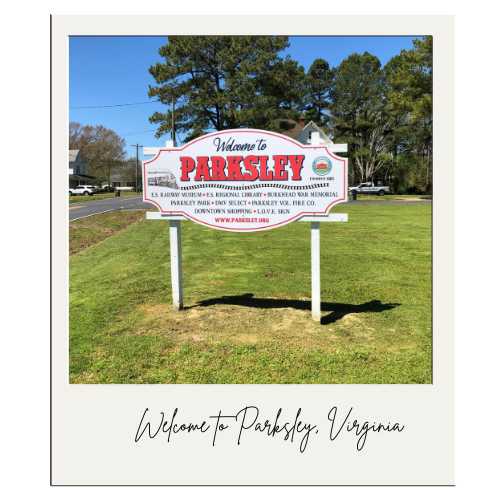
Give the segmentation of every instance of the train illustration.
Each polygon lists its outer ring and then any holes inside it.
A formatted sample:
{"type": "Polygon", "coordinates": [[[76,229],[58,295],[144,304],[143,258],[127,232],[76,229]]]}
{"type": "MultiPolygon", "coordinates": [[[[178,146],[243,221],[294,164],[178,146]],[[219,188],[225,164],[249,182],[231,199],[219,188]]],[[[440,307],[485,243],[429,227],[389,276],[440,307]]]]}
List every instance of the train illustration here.
{"type": "Polygon", "coordinates": [[[153,186],[166,187],[174,189],[180,189],[177,183],[176,178],[171,172],[166,172],[161,175],[151,176],[148,177],[148,185],[153,186]]]}

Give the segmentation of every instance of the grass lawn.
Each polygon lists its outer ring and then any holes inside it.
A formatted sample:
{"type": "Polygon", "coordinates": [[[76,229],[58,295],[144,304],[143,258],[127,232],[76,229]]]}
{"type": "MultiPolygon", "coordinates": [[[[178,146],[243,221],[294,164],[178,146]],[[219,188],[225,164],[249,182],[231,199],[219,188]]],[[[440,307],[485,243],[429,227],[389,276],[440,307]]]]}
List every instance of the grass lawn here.
{"type": "Polygon", "coordinates": [[[133,223],[144,219],[145,210],[138,210],[130,211],[118,211],[108,212],[95,216],[87,217],[71,222],[69,230],[69,246],[70,256],[105,239],[133,223]]]}
{"type": "Polygon", "coordinates": [[[78,383],[431,383],[431,205],[422,203],[398,205],[344,205],[337,210],[349,213],[349,223],[323,224],[321,230],[323,322],[317,325],[310,318],[310,232],[308,223],[293,223],[275,230],[248,234],[237,234],[208,229],[190,222],[182,223],[185,310],[177,312],[171,309],[168,227],[164,222],[142,220],[71,256],[70,261],[70,382],[78,383]]]}
{"type": "MultiPolygon", "coordinates": [[[[115,197],[115,192],[109,193],[99,193],[92,195],[87,196],[85,195],[73,195],[69,196],[69,203],[71,204],[80,202],[84,202],[95,201],[115,197]]],[[[121,192],[121,197],[129,197],[138,196],[142,194],[134,191],[125,191],[121,192]]]]}
{"type": "Polygon", "coordinates": [[[379,201],[388,200],[404,201],[413,202],[411,201],[431,200],[433,196],[429,195],[408,195],[388,194],[381,196],[374,194],[358,194],[357,199],[362,201],[373,200],[379,201]]]}

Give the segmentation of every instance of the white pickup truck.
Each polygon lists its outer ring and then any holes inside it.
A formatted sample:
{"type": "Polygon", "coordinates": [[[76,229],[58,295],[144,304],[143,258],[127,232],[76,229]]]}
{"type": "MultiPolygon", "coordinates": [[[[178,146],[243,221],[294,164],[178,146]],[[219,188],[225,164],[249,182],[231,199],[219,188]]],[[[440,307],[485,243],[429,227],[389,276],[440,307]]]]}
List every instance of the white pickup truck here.
{"type": "Polygon", "coordinates": [[[382,196],[386,194],[391,192],[389,186],[376,185],[372,182],[365,182],[357,185],[349,187],[349,192],[352,194],[374,194],[382,196]]]}
{"type": "Polygon", "coordinates": [[[79,185],[74,188],[69,188],[69,194],[70,196],[75,195],[92,195],[98,192],[98,188],[96,186],[88,185],[79,185]]]}

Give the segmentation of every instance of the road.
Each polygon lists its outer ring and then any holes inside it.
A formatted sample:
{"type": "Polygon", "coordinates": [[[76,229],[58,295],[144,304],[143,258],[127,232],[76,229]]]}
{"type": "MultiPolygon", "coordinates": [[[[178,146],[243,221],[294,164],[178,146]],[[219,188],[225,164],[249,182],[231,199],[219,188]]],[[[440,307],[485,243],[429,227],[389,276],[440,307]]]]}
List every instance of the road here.
{"type": "Polygon", "coordinates": [[[418,199],[404,200],[386,199],[380,198],[382,199],[361,200],[351,201],[346,202],[349,204],[362,205],[401,205],[422,204],[420,203],[428,204],[432,204],[432,199],[418,199]]]}
{"type": "Polygon", "coordinates": [[[154,211],[155,207],[151,204],[142,202],[142,196],[138,196],[136,197],[116,197],[99,200],[84,202],[79,202],[69,205],[69,220],[71,221],[88,216],[115,210],[126,209],[149,209],[154,211]]]}
{"type": "MultiPolygon", "coordinates": [[[[71,221],[109,211],[124,209],[148,209],[156,212],[156,207],[151,204],[143,202],[141,196],[136,197],[126,197],[110,198],[96,201],[80,202],[69,205],[69,220],[71,221]]],[[[410,201],[387,199],[379,200],[359,200],[346,202],[350,204],[365,205],[381,205],[402,204],[425,203],[430,203],[433,201],[425,199],[410,201]]]]}

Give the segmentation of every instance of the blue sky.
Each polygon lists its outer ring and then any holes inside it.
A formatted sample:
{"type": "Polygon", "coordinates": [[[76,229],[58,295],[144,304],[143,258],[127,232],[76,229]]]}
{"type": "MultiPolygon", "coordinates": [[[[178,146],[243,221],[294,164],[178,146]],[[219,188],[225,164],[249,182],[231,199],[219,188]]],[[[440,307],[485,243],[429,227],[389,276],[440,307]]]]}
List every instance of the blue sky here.
{"type": "MultiPolygon", "coordinates": [[[[166,37],[79,37],[70,37],[70,93],[70,120],[92,125],[101,124],[116,131],[127,142],[127,155],[135,155],[135,148],[131,145],[137,143],[147,146],[163,145],[169,137],[165,136],[158,140],[154,136],[155,126],[149,123],[148,118],[154,111],[161,110],[163,105],[156,103],[104,108],[80,108],[83,107],[135,103],[148,101],[148,85],[155,85],[154,79],[150,75],[148,70],[150,66],[159,61],[158,48],[166,42],[166,37]]],[[[290,47],[283,52],[297,60],[307,70],[313,60],[319,57],[326,59],[331,65],[336,66],[351,53],[367,51],[377,56],[383,64],[403,49],[411,49],[413,37],[388,37],[352,36],[350,37],[290,37],[290,47]]]]}

